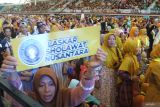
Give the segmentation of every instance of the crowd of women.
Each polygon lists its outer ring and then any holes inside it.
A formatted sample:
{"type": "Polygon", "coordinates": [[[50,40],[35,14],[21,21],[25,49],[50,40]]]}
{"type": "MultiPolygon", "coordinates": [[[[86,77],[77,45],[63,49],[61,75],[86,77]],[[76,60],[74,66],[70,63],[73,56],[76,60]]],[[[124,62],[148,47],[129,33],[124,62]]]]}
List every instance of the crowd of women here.
{"type": "MultiPolygon", "coordinates": [[[[0,37],[1,48],[0,46],[1,56],[1,70],[4,74],[9,72],[14,74],[8,77],[11,84],[37,101],[45,107],[73,107],[77,106],[96,107],[142,107],[151,103],[156,105],[160,100],[159,83],[160,75],[159,71],[160,59],[160,21],[159,17],[150,17],[110,16],[104,16],[76,15],[62,15],[48,16],[38,15],[24,16],[4,15],[0,17],[0,26],[1,30],[0,37]],[[48,66],[20,72],[16,73],[17,60],[12,55],[10,43],[10,39],[19,38],[25,36],[35,35],[67,30],[85,27],[89,27],[90,26],[101,26],[100,36],[101,42],[101,48],[97,50],[97,54],[96,55],[83,58],[55,64],[48,66]]],[[[16,101],[12,100],[6,95],[6,98],[16,107],[21,106],[16,101]]]]}

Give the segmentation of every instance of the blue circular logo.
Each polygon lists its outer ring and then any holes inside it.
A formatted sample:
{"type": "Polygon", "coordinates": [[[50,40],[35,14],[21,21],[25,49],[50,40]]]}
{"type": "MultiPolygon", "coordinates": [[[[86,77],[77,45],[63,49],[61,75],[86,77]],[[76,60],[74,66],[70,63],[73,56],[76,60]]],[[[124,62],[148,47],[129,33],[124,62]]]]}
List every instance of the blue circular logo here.
{"type": "Polygon", "coordinates": [[[31,66],[39,63],[43,57],[43,52],[44,52],[42,47],[41,44],[42,43],[40,43],[36,40],[32,39],[28,39],[30,40],[27,40],[23,42],[22,43],[19,48],[18,52],[20,60],[25,64],[29,65],[31,66]]]}

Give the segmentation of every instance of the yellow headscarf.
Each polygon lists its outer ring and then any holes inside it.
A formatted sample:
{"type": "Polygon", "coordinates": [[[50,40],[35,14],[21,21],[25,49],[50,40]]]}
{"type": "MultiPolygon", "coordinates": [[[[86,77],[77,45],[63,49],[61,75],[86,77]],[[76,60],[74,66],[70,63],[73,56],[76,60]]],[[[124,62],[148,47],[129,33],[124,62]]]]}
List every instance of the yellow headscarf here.
{"type": "Polygon", "coordinates": [[[107,33],[104,37],[104,42],[102,46],[103,47],[104,46],[108,48],[109,47],[108,44],[108,40],[111,35],[114,35],[115,38],[115,36],[114,33],[107,33]]]}
{"type": "Polygon", "coordinates": [[[107,67],[115,69],[114,66],[115,63],[119,61],[118,55],[117,54],[117,50],[118,50],[119,56],[121,60],[122,58],[122,56],[120,51],[117,47],[117,49],[116,51],[116,46],[114,47],[109,47],[108,44],[108,40],[111,35],[115,35],[112,33],[107,33],[109,34],[105,35],[104,40],[104,44],[103,42],[102,48],[107,54],[108,56],[106,60],[106,65],[107,67]]]}
{"type": "Polygon", "coordinates": [[[51,26],[51,32],[56,32],[60,30],[59,27],[60,26],[56,23],[52,25],[51,26]]]}
{"type": "Polygon", "coordinates": [[[132,79],[132,76],[136,75],[138,71],[139,67],[139,63],[138,63],[136,55],[136,51],[138,46],[136,45],[136,41],[132,40],[133,39],[129,39],[125,42],[124,47],[124,51],[125,55],[123,61],[122,59],[122,63],[119,69],[120,70],[124,71],[129,72],[129,73],[131,76],[132,79]]]}
{"type": "Polygon", "coordinates": [[[148,48],[149,44],[149,38],[148,38],[146,29],[141,29],[139,33],[139,38],[141,41],[143,46],[144,44],[145,48],[147,46],[148,48]]]}
{"type": "Polygon", "coordinates": [[[140,28],[139,35],[140,36],[148,35],[147,34],[147,32],[145,28],[141,29],[140,28]]]}
{"type": "Polygon", "coordinates": [[[132,25],[134,28],[137,24],[137,23],[132,21],[132,25]]]}
{"type": "MultiPolygon", "coordinates": [[[[122,50],[123,46],[121,39],[119,36],[115,36],[116,38],[116,44],[119,49],[122,50]]],[[[115,32],[118,32],[119,33],[118,29],[119,31],[120,29],[121,28],[117,28],[115,29],[111,29],[109,33],[111,33],[115,34],[115,32]]]]}
{"type": "Polygon", "coordinates": [[[141,42],[139,38],[140,37],[135,37],[135,31],[138,30],[138,27],[132,27],[129,34],[129,38],[130,38],[136,41],[137,43],[135,44],[138,44],[138,47],[141,47],[141,42]]]}
{"type": "Polygon", "coordinates": [[[151,55],[151,58],[155,59],[160,58],[160,43],[156,45],[155,46],[152,51],[150,55],[151,55]]]}

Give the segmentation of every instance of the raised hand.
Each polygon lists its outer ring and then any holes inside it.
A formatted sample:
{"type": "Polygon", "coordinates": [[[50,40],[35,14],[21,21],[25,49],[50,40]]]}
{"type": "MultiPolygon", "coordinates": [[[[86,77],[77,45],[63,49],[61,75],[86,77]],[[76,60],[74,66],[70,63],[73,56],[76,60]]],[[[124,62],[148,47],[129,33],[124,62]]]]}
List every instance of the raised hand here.
{"type": "Polygon", "coordinates": [[[12,72],[16,71],[17,61],[15,57],[11,56],[6,56],[0,69],[2,72],[12,72]]]}

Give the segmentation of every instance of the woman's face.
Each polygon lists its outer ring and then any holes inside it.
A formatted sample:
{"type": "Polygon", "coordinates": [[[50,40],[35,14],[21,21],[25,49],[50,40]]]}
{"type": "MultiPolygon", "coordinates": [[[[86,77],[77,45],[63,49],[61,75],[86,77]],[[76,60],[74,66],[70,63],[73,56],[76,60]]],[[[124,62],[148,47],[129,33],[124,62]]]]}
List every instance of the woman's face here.
{"type": "Polygon", "coordinates": [[[6,29],[5,32],[5,36],[7,37],[11,37],[12,33],[13,32],[9,29],[6,29]]]}
{"type": "Polygon", "coordinates": [[[139,47],[137,47],[135,53],[136,51],[136,55],[140,54],[141,52],[141,48],[139,47]]]}
{"type": "Polygon", "coordinates": [[[137,37],[139,33],[139,32],[138,28],[136,31],[135,29],[135,36],[137,37]]]}
{"type": "Polygon", "coordinates": [[[55,93],[56,89],[55,85],[52,79],[48,76],[43,76],[40,81],[40,84],[38,90],[40,97],[44,102],[48,103],[52,101],[54,97],[56,92],[55,93]]]}
{"type": "Polygon", "coordinates": [[[20,31],[24,34],[26,35],[28,32],[28,28],[27,27],[22,25],[20,28],[20,31]]]}
{"type": "Polygon", "coordinates": [[[115,40],[115,36],[114,35],[110,35],[108,39],[108,46],[110,47],[114,47],[116,45],[115,40]]]}
{"type": "Polygon", "coordinates": [[[122,32],[121,34],[120,32],[120,37],[123,42],[126,38],[126,35],[122,32]]]}

